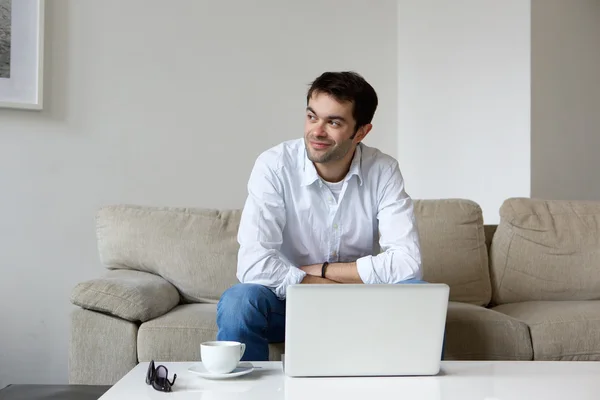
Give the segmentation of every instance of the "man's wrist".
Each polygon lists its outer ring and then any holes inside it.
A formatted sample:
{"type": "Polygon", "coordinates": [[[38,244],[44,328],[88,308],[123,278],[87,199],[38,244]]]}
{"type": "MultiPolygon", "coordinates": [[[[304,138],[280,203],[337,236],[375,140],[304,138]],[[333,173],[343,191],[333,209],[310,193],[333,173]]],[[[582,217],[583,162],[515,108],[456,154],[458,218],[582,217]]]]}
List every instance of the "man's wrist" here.
{"type": "Polygon", "coordinates": [[[328,267],[327,279],[329,279],[341,283],[353,283],[358,284],[363,282],[359,274],[358,274],[356,262],[352,262],[350,263],[338,263],[330,264],[328,267]]]}
{"type": "Polygon", "coordinates": [[[309,265],[300,267],[300,269],[309,275],[320,278],[322,273],[322,264],[313,264],[309,265]]]}

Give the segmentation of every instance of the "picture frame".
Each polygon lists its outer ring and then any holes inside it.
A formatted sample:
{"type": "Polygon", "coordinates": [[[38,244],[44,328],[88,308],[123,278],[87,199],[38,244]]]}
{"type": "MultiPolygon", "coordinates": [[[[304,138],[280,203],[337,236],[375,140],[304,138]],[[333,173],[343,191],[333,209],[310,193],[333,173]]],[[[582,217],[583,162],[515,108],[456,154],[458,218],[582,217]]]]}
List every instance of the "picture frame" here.
{"type": "Polygon", "coordinates": [[[44,21],[45,17],[45,0],[0,0],[0,108],[5,108],[43,110],[44,21]]]}

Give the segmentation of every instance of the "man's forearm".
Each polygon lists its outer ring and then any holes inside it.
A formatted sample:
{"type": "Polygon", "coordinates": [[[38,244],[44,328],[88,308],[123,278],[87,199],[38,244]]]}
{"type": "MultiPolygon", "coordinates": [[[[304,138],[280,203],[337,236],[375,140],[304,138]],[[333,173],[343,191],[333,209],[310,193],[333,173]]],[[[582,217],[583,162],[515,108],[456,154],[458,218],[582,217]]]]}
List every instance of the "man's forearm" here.
{"type": "Polygon", "coordinates": [[[355,284],[359,284],[363,283],[363,282],[358,273],[356,262],[350,263],[334,263],[329,265],[326,269],[325,277],[332,280],[340,283],[355,284]]]}
{"type": "MultiPolygon", "coordinates": [[[[327,266],[325,274],[325,280],[338,283],[357,284],[363,283],[363,282],[358,273],[357,267],[355,262],[350,263],[332,263],[327,266]]],[[[311,265],[302,267],[300,268],[307,273],[307,277],[310,276],[321,279],[321,271],[322,265],[320,264],[311,265]]]]}
{"type": "Polygon", "coordinates": [[[332,280],[314,276],[307,274],[303,279],[300,284],[337,284],[339,283],[332,280]]]}

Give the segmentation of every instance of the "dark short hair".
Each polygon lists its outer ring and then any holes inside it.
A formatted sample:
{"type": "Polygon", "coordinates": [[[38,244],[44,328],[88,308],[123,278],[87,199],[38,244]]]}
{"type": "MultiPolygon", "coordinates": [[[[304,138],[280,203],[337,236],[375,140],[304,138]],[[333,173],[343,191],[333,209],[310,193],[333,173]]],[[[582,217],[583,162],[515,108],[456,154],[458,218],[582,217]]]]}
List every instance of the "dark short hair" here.
{"type": "Polygon", "coordinates": [[[326,72],[322,74],[312,82],[307,94],[307,105],[313,93],[326,93],[341,102],[350,101],[353,105],[353,117],[356,122],[355,131],[361,127],[371,122],[376,110],[378,103],[377,95],[374,89],[362,76],[355,72],[349,71],[343,72],[326,72]]]}

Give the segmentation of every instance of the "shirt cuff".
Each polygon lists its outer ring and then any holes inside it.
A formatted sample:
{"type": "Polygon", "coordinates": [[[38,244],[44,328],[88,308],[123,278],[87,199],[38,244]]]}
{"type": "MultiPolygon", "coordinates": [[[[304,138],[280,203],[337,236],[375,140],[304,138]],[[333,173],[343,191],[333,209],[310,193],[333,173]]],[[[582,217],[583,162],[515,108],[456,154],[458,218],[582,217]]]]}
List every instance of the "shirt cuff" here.
{"type": "Polygon", "coordinates": [[[365,256],[356,260],[357,270],[360,277],[364,284],[371,284],[375,283],[375,276],[373,272],[373,268],[372,257],[374,256],[365,256]]]}
{"type": "Polygon", "coordinates": [[[285,277],[283,282],[277,287],[276,287],[274,292],[280,300],[285,300],[286,297],[287,287],[291,285],[299,284],[304,278],[307,274],[302,270],[296,267],[292,266],[289,270],[285,277]]]}

